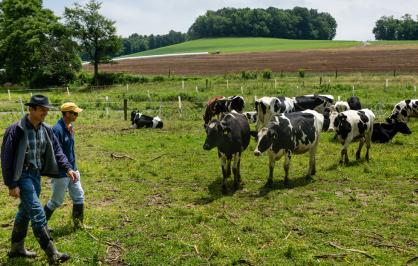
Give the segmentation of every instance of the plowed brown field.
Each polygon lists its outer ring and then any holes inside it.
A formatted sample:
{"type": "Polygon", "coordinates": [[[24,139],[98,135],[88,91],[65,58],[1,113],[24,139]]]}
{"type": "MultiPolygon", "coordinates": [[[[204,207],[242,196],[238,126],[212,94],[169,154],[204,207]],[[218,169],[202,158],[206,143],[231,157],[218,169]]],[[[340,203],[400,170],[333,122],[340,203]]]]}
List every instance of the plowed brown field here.
{"type": "MultiPolygon", "coordinates": [[[[100,71],[125,72],[144,74],[161,74],[165,75],[169,73],[179,75],[212,75],[239,72],[245,70],[257,70],[270,69],[274,72],[292,72],[297,71],[302,68],[307,71],[316,72],[331,72],[337,69],[340,72],[384,72],[396,70],[402,72],[409,72],[418,73],[418,45],[403,46],[362,46],[344,49],[331,49],[296,51],[256,53],[212,54],[205,55],[183,56],[138,59],[124,60],[111,65],[102,65],[99,67],[100,71]]],[[[90,70],[93,68],[89,65],[84,67],[90,70]]]]}

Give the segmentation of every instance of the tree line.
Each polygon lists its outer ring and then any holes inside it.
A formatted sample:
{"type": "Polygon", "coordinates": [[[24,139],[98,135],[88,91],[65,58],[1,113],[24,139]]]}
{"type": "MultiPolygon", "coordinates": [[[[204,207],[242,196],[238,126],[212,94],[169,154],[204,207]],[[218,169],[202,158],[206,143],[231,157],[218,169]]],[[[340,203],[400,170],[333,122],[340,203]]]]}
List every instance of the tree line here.
{"type": "Polygon", "coordinates": [[[379,19],[376,23],[374,29],[373,27],[373,32],[376,40],[418,40],[418,16],[416,21],[408,14],[406,14],[400,18],[402,19],[397,19],[392,16],[384,16],[379,19]]]}
{"type": "Polygon", "coordinates": [[[225,8],[214,11],[207,11],[205,15],[199,16],[188,30],[188,35],[190,39],[221,37],[268,37],[294,39],[327,40],[331,40],[335,37],[337,24],[335,20],[329,13],[319,12],[315,9],[310,9],[299,7],[284,10],[273,7],[265,9],[258,8],[256,9],[244,8],[240,9],[232,8],[225,8]]]}

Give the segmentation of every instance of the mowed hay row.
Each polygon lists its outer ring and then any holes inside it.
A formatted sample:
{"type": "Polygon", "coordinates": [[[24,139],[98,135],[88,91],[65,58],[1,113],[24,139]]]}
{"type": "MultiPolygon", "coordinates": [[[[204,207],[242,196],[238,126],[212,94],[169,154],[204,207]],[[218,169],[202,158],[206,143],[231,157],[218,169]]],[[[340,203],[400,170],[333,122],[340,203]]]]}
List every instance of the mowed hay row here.
{"type": "MultiPolygon", "coordinates": [[[[75,265],[124,263],[128,265],[225,265],[236,264],[267,265],[314,264],[397,265],[404,264],[416,257],[418,230],[416,226],[418,202],[417,186],[418,182],[418,119],[412,118],[408,124],[413,133],[407,136],[399,134],[388,144],[372,144],[369,164],[364,159],[364,147],[360,161],[355,161],[356,142],[349,146],[350,163],[343,167],[338,164],[341,145],[334,141],[334,133],[322,133],[317,154],[317,172],[311,183],[304,180],[308,164],[308,154],[293,157],[289,175],[290,189],[283,185],[283,159],[276,164],[272,189],[264,189],[268,174],[268,156],[256,158],[253,154],[256,144],[253,138],[242,157],[241,168],[243,187],[234,193],[223,195],[221,191],[222,175],[216,150],[204,151],[202,147],[205,137],[202,117],[206,101],[210,96],[241,94],[241,83],[247,103],[245,110],[251,110],[254,96],[279,95],[291,96],[314,93],[338,95],[344,100],[353,93],[351,83],[355,76],[332,78],[330,87],[315,87],[309,84],[319,80],[319,76],[300,78],[278,79],[278,85],[274,89],[274,81],[250,81],[230,80],[228,89],[223,78],[212,78],[213,88],[196,92],[195,86],[186,81],[184,92],[181,82],[164,82],[129,86],[128,92],[124,86],[87,92],[53,90],[45,92],[56,105],[69,100],[79,103],[84,109],[75,125],[76,135],[76,153],[86,197],[86,229],[82,231],[71,231],[71,200],[66,196],[65,205],[54,213],[49,225],[56,230],[53,235],[58,247],[73,256],[68,265],[75,265]],[[128,97],[128,110],[135,108],[146,114],[158,115],[162,103],[161,117],[165,123],[162,130],[130,129],[130,121],[124,121],[123,108],[123,97],[128,97]],[[182,114],[178,107],[178,95],[182,95],[182,114]],[[152,98],[143,100],[149,89],[152,98]],[[109,107],[105,102],[104,97],[109,96],[109,107]]],[[[389,114],[394,104],[406,98],[414,98],[414,89],[389,80],[389,86],[385,89],[385,75],[369,75],[370,79],[380,79],[375,85],[355,86],[354,92],[366,107],[371,108],[381,121],[389,114]]],[[[0,210],[0,265],[24,265],[29,260],[7,260],[12,223],[18,202],[7,195],[7,188],[1,185],[0,203],[4,206],[0,210]]],[[[29,92],[11,92],[12,100],[6,110],[1,104],[0,125],[0,137],[4,135],[4,129],[19,118],[20,105],[14,100],[21,96],[24,102],[30,98],[29,92]]],[[[42,254],[33,234],[29,232],[25,246],[42,254]]],[[[49,178],[43,178],[42,202],[45,203],[50,194],[49,178]]],[[[58,111],[51,111],[46,122],[53,125],[60,115],[58,111]]],[[[47,257],[40,255],[37,259],[29,261],[34,265],[44,265],[47,257]]],[[[0,101],[9,102],[7,93],[0,93],[0,101]]],[[[410,75],[407,81],[412,82],[417,77],[410,75]]],[[[197,82],[205,85],[205,78],[197,82]]]]}

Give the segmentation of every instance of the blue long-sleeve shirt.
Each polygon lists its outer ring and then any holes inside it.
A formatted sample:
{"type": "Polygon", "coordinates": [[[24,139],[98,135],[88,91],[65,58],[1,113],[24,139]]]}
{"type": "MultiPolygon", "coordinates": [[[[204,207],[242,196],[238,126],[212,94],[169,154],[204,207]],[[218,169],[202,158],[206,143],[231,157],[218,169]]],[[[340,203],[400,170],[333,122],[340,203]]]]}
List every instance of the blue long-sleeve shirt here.
{"type": "MultiPolygon", "coordinates": [[[[26,124],[26,116],[9,127],[5,131],[1,148],[1,163],[3,179],[6,186],[7,186],[11,189],[17,186],[17,182],[20,178],[23,169],[26,149],[28,144],[26,124]]],[[[70,171],[71,167],[58,142],[58,141],[50,127],[41,122],[40,126],[40,130],[45,130],[47,139],[47,146],[44,155],[44,164],[41,170],[41,175],[53,177],[60,177],[59,172],[65,172],[70,171]]]]}
{"type": "MultiPolygon", "coordinates": [[[[62,118],[57,121],[53,128],[53,131],[58,140],[59,143],[63,151],[72,167],[73,170],[77,170],[75,153],[74,148],[74,135],[68,130],[63,118],[62,118]]],[[[67,177],[66,172],[64,172],[61,168],[60,171],[60,176],[63,177],[67,177]]]]}

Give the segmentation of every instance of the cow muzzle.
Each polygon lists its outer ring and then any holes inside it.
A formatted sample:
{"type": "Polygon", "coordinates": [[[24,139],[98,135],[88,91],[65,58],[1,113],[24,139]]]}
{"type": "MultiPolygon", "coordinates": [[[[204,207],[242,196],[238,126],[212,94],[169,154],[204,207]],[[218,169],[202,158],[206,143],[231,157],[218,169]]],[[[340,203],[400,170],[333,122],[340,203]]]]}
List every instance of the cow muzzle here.
{"type": "Polygon", "coordinates": [[[255,157],[256,156],[260,156],[261,154],[261,153],[257,148],[254,152],[255,157]]]}
{"type": "Polygon", "coordinates": [[[210,146],[209,145],[205,143],[203,146],[203,149],[206,150],[210,150],[210,146]]]}

